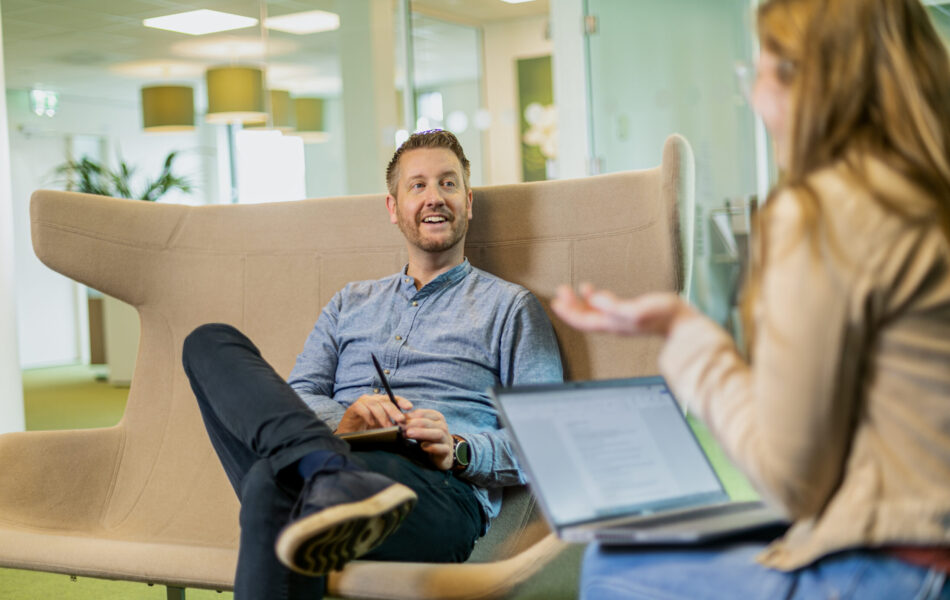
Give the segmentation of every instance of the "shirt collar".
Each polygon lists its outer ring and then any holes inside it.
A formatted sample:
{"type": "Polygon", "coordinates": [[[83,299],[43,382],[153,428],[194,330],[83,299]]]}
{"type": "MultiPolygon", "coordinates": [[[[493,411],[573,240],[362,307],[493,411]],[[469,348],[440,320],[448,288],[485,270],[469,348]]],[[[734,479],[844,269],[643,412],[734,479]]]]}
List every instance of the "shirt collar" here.
{"type": "Polygon", "coordinates": [[[435,278],[418,291],[415,290],[414,278],[407,276],[408,264],[402,269],[403,279],[402,286],[405,291],[409,292],[417,298],[421,298],[443,289],[450,287],[463,279],[472,271],[473,267],[466,257],[462,263],[443,273],[435,278]]]}

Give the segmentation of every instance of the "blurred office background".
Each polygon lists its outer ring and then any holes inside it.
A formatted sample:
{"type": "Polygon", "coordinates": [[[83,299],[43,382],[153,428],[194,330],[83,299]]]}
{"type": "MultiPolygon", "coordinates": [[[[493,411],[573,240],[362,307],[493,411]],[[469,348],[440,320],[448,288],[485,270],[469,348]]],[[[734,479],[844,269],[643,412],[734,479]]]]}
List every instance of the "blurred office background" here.
{"type": "MultiPolygon", "coordinates": [[[[473,186],[576,177],[657,166],[665,136],[678,131],[691,142],[696,158],[696,206],[683,222],[692,232],[687,296],[715,319],[730,326],[751,206],[763,196],[776,175],[764,131],[751,112],[738,73],[755,58],[754,0],[188,0],[0,0],[5,122],[0,124],[0,363],[6,387],[0,395],[0,432],[22,429],[18,370],[63,365],[107,363],[106,375],[115,384],[127,383],[134,357],[136,317],[97,293],[50,271],[36,260],[30,244],[29,195],[37,188],[75,189],[79,182],[56,168],[83,157],[114,169],[122,161],[135,168],[134,185],[156,175],[168,153],[177,152],[173,170],[191,182],[191,192],[172,190],[158,201],[196,204],[283,201],[384,191],[383,170],[395,147],[413,131],[441,127],[457,133],[473,163],[473,186]],[[207,9],[240,18],[230,30],[208,33],[170,31],[150,19],[207,9]],[[245,109],[217,105],[244,92],[239,78],[222,84],[211,73],[250,72],[251,92],[261,103],[245,109]],[[155,113],[155,102],[169,108],[170,114],[155,113]]],[[[929,7],[942,32],[950,32],[945,6],[929,7]]]]}

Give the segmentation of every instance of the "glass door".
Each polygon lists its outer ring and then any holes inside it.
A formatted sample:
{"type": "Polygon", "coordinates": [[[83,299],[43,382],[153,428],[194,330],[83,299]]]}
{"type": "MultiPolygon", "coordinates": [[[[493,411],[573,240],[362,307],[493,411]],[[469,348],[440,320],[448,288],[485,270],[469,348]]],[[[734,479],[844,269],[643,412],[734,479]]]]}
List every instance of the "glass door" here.
{"type": "Polygon", "coordinates": [[[745,206],[757,190],[757,139],[755,118],[740,89],[735,73],[737,64],[752,61],[754,39],[752,21],[754,0],[586,0],[591,146],[596,172],[608,172],[655,167],[660,161],[663,141],[672,133],[682,134],[690,142],[696,159],[696,204],[692,218],[692,274],[687,296],[716,320],[729,325],[740,266],[741,239],[728,239],[731,231],[719,232],[714,215],[738,213],[739,217],[726,219],[725,224],[744,225],[745,206]]]}

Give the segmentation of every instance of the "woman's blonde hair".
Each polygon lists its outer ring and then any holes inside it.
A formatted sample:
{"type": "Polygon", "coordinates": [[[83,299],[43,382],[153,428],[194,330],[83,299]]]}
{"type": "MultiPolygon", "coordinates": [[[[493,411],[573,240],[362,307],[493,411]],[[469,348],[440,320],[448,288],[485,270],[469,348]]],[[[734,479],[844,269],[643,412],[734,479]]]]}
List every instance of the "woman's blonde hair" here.
{"type": "MultiPolygon", "coordinates": [[[[945,234],[950,240],[950,60],[920,0],[767,0],[758,10],[758,33],[762,48],[779,59],[778,77],[789,88],[791,108],[787,163],[772,196],[790,189],[801,204],[805,234],[814,234],[819,225],[818,201],[808,183],[809,176],[823,168],[843,163],[851,169],[857,181],[867,185],[872,196],[888,209],[906,216],[896,199],[891,199],[871,188],[863,171],[861,157],[876,157],[928,192],[935,202],[935,216],[941,220],[945,234]]],[[[754,253],[742,308],[748,339],[752,339],[750,307],[765,266],[762,251],[754,253]]],[[[760,215],[760,226],[767,222],[768,202],[760,215]]],[[[769,234],[762,225],[758,237],[762,244],[769,234]]]]}

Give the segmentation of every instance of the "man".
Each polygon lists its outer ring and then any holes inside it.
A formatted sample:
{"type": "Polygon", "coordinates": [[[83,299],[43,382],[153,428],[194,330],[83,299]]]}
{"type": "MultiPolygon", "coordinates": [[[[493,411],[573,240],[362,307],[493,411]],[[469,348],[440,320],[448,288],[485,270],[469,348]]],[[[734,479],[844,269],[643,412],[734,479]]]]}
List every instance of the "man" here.
{"type": "Polygon", "coordinates": [[[320,315],[286,383],[261,358],[253,343],[230,325],[202,325],[185,340],[183,359],[211,441],[241,502],[241,534],[235,598],[320,598],[324,585],[322,575],[361,555],[371,559],[446,562],[465,560],[500,508],[501,487],[525,482],[486,393],[489,386],[558,381],[563,376],[554,332],[538,301],[527,290],[472,267],[464,257],[464,241],[472,211],[469,163],[453,134],[438,130],[414,134],[397,150],[387,170],[388,214],[405,236],[410,260],[402,272],[379,280],[351,283],[335,295],[320,315]],[[334,435],[397,424],[407,443],[354,449],[334,435]],[[396,395],[391,402],[371,362],[377,355],[396,395]]]}

